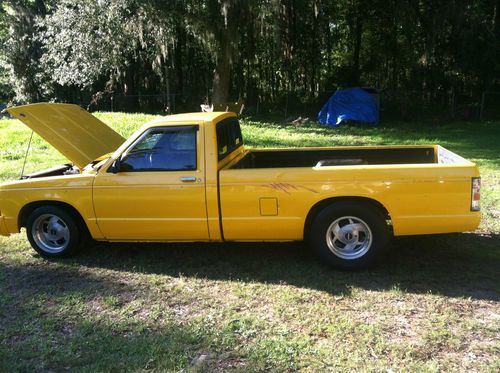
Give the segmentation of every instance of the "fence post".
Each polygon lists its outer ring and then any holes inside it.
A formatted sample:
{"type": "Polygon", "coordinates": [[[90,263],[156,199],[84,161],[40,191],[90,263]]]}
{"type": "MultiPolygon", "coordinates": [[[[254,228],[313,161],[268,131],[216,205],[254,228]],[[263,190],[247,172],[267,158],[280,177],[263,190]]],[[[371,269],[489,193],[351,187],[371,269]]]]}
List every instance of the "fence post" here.
{"type": "Polygon", "coordinates": [[[288,120],[287,119],[288,113],[288,101],[289,97],[288,90],[287,91],[286,99],[285,110],[285,116],[284,121],[288,120]]]}
{"type": "Polygon", "coordinates": [[[479,117],[480,121],[483,121],[484,113],[484,109],[486,93],[484,90],[482,93],[482,97],[481,101],[479,117]]]}
{"type": "Polygon", "coordinates": [[[453,120],[455,119],[456,115],[456,95],[455,90],[453,87],[451,90],[451,116],[453,120]]]}

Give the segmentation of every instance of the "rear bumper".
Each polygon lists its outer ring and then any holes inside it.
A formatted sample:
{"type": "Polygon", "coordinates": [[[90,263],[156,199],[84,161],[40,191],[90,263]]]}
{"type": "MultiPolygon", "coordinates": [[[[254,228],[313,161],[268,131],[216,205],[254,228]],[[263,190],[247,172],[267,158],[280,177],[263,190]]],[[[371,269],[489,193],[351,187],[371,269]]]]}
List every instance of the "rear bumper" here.
{"type": "Polygon", "coordinates": [[[463,232],[476,230],[480,223],[481,217],[480,212],[472,212],[465,215],[444,215],[438,216],[434,215],[426,216],[413,216],[399,217],[394,223],[394,236],[407,235],[434,234],[463,232]]]}

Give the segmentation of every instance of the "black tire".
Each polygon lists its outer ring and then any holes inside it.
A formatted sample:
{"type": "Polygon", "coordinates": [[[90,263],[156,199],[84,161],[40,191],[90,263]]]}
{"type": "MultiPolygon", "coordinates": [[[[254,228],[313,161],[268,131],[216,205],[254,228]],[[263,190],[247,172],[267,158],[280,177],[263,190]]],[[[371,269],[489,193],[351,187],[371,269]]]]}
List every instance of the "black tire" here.
{"type": "Polygon", "coordinates": [[[70,256],[74,254],[82,247],[86,240],[87,234],[79,225],[78,218],[73,214],[62,208],[54,206],[43,206],[35,209],[28,217],[26,224],[27,237],[33,249],[43,256],[49,258],[58,258],[70,256]]]}
{"type": "Polygon", "coordinates": [[[346,270],[358,270],[371,267],[378,263],[386,252],[391,235],[384,214],[378,209],[368,204],[356,202],[341,201],[328,206],[319,212],[312,222],[309,239],[313,249],[323,261],[336,268],[346,270]]]}

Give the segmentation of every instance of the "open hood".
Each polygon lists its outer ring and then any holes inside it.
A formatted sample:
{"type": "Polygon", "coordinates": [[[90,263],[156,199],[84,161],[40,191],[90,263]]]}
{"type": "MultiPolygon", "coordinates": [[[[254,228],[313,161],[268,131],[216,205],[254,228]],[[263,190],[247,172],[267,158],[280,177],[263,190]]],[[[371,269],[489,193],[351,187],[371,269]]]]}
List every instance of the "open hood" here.
{"type": "Polygon", "coordinates": [[[6,111],[21,121],[43,138],[77,166],[82,168],[101,155],[115,151],[125,140],[124,138],[98,119],[77,105],[52,103],[38,103],[8,108],[6,111]]]}

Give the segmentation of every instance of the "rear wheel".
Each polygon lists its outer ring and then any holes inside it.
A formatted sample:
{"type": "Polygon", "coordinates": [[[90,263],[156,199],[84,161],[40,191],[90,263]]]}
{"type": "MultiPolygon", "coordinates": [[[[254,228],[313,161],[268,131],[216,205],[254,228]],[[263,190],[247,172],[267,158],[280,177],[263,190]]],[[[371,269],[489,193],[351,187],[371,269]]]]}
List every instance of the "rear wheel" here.
{"type": "Polygon", "coordinates": [[[338,202],[323,209],[314,219],[310,233],[310,240],[313,248],[320,257],[329,264],[337,268],[351,270],[363,269],[374,265],[380,260],[387,249],[390,237],[390,233],[383,213],[376,208],[367,204],[348,202],[338,202]]]}
{"type": "Polygon", "coordinates": [[[61,208],[54,206],[44,206],[36,209],[29,215],[26,226],[27,233],[27,237],[32,247],[42,256],[53,258],[69,256],[77,251],[81,246],[85,235],[79,228],[76,217],[72,214],[61,208]]]}

